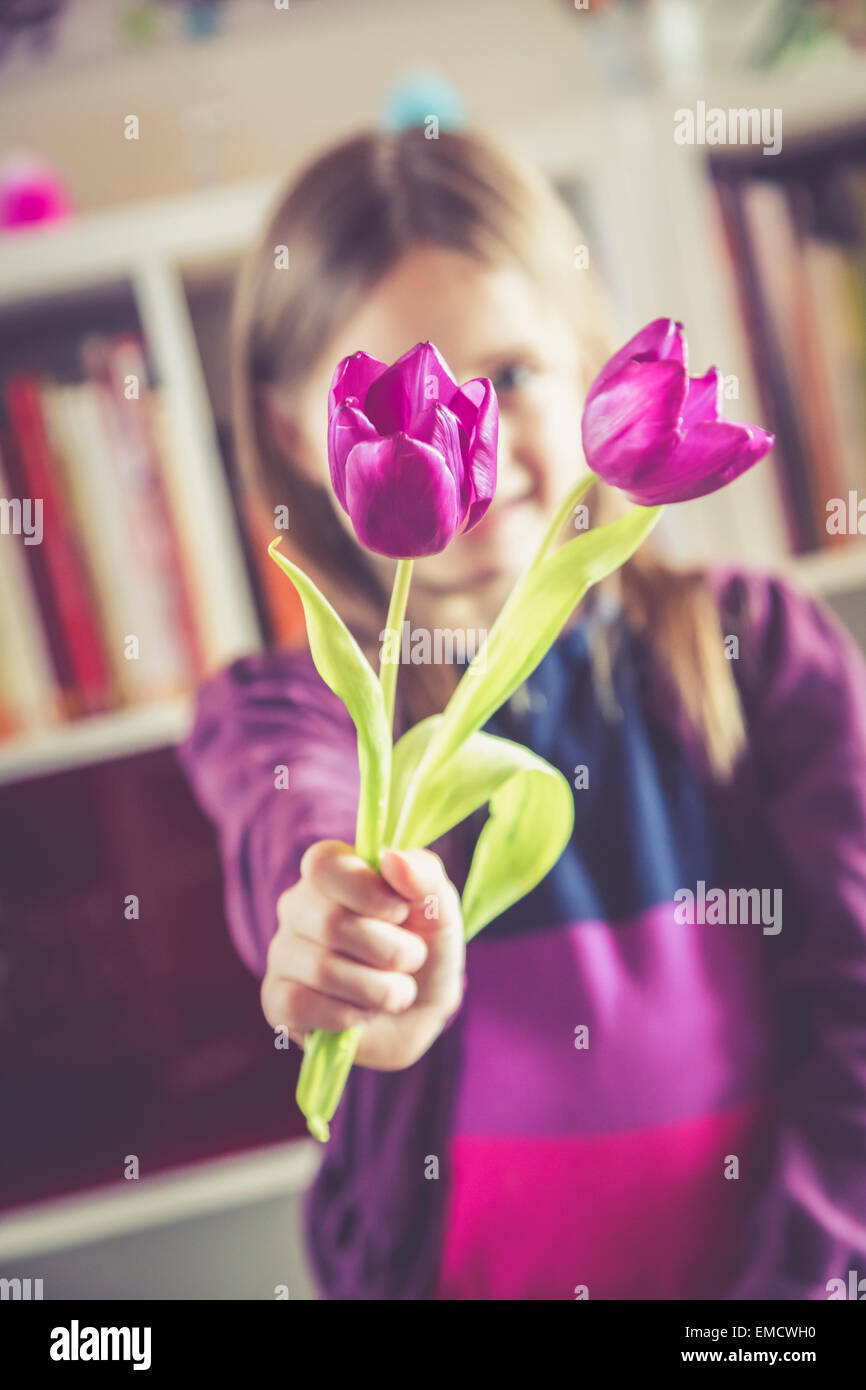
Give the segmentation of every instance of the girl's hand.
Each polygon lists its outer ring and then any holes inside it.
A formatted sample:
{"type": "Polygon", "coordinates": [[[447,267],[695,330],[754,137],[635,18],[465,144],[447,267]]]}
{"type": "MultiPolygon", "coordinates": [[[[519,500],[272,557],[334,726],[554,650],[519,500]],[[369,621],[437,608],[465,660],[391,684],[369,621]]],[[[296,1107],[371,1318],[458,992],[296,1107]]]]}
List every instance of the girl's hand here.
{"type": "Polygon", "coordinates": [[[321,841],[311,847],[302,858],[299,882],[280,896],[277,905],[278,929],[269,946],[267,969],[261,988],[262,1009],[271,1027],[284,1026],[293,1040],[303,1047],[304,1035],[317,1029],[337,1032],[358,1025],[363,1026],[355,1063],[380,1070],[397,1070],[410,1066],[427,1051],[462,1001],[465,952],[459,897],[438,856],[426,850],[386,851],[381,858],[381,874],[374,871],[349,846],[337,841],[321,841]]]}

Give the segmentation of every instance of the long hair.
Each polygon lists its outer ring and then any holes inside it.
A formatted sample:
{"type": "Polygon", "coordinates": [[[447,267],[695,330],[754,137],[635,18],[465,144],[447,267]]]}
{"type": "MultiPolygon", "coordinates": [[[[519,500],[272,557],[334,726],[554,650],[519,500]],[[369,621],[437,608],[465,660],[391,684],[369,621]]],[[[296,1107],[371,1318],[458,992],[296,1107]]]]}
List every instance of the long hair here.
{"type": "MultiPolygon", "coordinates": [[[[366,649],[375,648],[388,600],[364,552],[346,533],[327,489],[313,482],[273,432],[262,391],[275,386],[288,406],[342,324],[357,311],[380,280],[413,248],[424,243],[455,249],[494,266],[514,264],[573,319],[580,355],[580,385],[584,393],[613,349],[603,295],[591,271],[575,269],[575,251],[584,239],[569,211],[542,175],[478,134],[443,132],[433,141],[419,127],[395,133],[369,132],[348,139],[317,158],[277,199],[242,264],[233,305],[231,355],[232,406],[236,451],[243,476],[273,506],[289,506],[291,547],[297,559],[328,594],[366,649]],[[279,248],[289,249],[290,270],[278,267],[279,248]]],[[[714,601],[700,573],[675,570],[646,544],[620,572],[618,580],[626,613],[668,675],[718,777],[728,775],[745,741],[742,715],[714,601]]],[[[455,679],[454,671],[411,666],[401,675],[401,695],[414,719],[438,710],[455,679]]],[[[599,484],[595,520],[611,515],[618,501],[599,484]]]]}

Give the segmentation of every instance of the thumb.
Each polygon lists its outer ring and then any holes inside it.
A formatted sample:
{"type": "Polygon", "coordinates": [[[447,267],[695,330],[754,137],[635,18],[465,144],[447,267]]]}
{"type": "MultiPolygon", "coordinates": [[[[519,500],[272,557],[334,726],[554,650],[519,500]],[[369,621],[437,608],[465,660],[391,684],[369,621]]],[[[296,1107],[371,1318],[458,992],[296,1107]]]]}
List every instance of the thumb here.
{"type": "Polygon", "coordinates": [[[405,928],[423,936],[428,946],[428,960],[415,977],[418,988],[417,1006],[435,1006],[443,1016],[454,1012],[459,1005],[465,985],[465,947],[460,899],[438,856],[426,850],[388,850],[381,856],[380,873],[389,886],[412,904],[405,928]]]}
{"type": "Polygon", "coordinates": [[[415,922],[421,929],[439,929],[461,923],[459,899],[456,890],[446,875],[442,861],[432,852],[421,849],[405,850],[386,850],[380,858],[380,875],[392,889],[413,905],[415,922]]]}

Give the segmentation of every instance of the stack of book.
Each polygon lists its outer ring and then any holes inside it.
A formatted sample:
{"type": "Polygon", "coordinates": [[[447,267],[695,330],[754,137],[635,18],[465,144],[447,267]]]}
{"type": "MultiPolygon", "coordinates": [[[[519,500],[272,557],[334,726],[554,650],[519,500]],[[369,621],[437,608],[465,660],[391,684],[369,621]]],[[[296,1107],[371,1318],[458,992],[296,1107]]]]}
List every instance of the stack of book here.
{"type": "Polygon", "coordinates": [[[713,168],[727,242],[766,416],[763,422],[777,433],[775,456],[787,515],[792,550],[800,554],[849,543],[866,535],[866,167],[846,152],[783,162],[771,173],[738,170],[732,161],[713,168]]]}
{"type": "Polygon", "coordinates": [[[198,605],[184,560],[183,513],[173,499],[174,468],[168,466],[164,399],[149,383],[143,343],[136,334],[90,335],[79,342],[80,380],[71,385],[40,373],[21,371],[5,377],[0,390],[0,736],[13,737],[85,715],[172,698],[188,692],[203,668],[198,605]]]}

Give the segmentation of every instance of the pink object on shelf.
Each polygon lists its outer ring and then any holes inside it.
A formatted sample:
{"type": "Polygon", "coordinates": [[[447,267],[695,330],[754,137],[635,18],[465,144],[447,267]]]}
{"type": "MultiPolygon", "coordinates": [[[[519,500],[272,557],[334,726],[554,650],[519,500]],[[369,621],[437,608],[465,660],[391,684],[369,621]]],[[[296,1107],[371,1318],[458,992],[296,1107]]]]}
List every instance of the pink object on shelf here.
{"type": "Polygon", "coordinates": [[[27,227],[32,224],[64,220],[75,213],[72,202],[60,178],[52,168],[33,156],[17,155],[6,160],[0,167],[0,229],[11,230],[27,227]]]}

